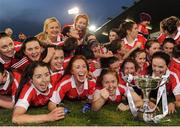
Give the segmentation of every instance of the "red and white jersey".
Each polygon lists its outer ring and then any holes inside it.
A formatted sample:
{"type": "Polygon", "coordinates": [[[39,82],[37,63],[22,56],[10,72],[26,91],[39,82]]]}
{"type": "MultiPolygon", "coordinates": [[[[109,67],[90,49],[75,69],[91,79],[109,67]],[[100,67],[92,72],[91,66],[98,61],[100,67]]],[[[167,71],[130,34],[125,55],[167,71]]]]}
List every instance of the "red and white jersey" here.
{"type": "Polygon", "coordinates": [[[4,73],[7,73],[7,77],[6,81],[4,85],[0,86],[0,94],[3,95],[11,95],[12,97],[13,102],[14,100],[14,98],[17,91],[17,89],[19,85],[21,79],[21,75],[17,72],[13,72],[11,73],[7,71],[4,73]]]}
{"type": "MultiPolygon", "coordinates": [[[[118,74],[119,78],[119,84],[123,85],[121,86],[126,86],[126,82],[127,83],[125,78],[127,77],[122,73],[124,72],[121,72],[118,74]]],[[[135,85],[134,80],[132,80],[131,85],[135,85]]],[[[133,74],[133,76],[134,76],[134,75],[133,74]]]]}
{"type": "Polygon", "coordinates": [[[92,73],[95,78],[97,78],[100,74],[102,70],[102,68],[96,68],[96,64],[100,64],[97,59],[92,60],[89,64],[88,62],[89,66],[89,71],[92,73]]]}
{"type": "Polygon", "coordinates": [[[170,64],[169,68],[174,68],[178,70],[180,73],[180,61],[178,59],[174,58],[172,58],[170,64]]]}
{"type": "Polygon", "coordinates": [[[27,110],[29,106],[42,106],[46,105],[49,101],[50,97],[52,96],[53,90],[54,90],[52,85],[50,84],[49,83],[47,92],[44,93],[39,91],[30,80],[29,82],[25,84],[21,92],[18,100],[16,104],[15,103],[16,108],[17,106],[25,108],[27,110]]]}
{"type": "Polygon", "coordinates": [[[15,41],[14,42],[15,51],[17,52],[21,49],[23,42],[15,41]]]}
{"type": "Polygon", "coordinates": [[[124,76],[123,72],[119,72],[118,74],[119,84],[124,85],[122,86],[126,86],[126,82],[123,78],[124,76]]]}
{"type": "Polygon", "coordinates": [[[161,33],[157,39],[160,44],[161,44],[162,46],[163,42],[167,36],[166,34],[161,33]]]}
{"type": "Polygon", "coordinates": [[[116,88],[115,99],[113,99],[110,97],[109,96],[109,101],[114,101],[112,102],[120,103],[122,101],[122,97],[125,93],[126,91],[124,87],[121,86],[123,85],[119,85],[117,89],[116,88]]]}
{"type": "Polygon", "coordinates": [[[62,41],[63,35],[61,34],[60,33],[57,37],[57,42],[54,42],[52,43],[53,45],[62,46],[64,45],[64,41],[62,41]]]}
{"type": "MultiPolygon", "coordinates": [[[[158,42],[162,45],[164,40],[167,38],[169,38],[169,36],[163,33],[161,33],[158,38],[158,42]]],[[[175,40],[176,44],[176,45],[180,43],[180,28],[179,26],[178,31],[176,35],[173,39],[175,40]]]]}
{"type": "Polygon", "coordinates": [[[83,99],[88,97],[88,99],[92,99],[93,93],[94,95],[95,87],[96,85],[94,80],[89,80],[87,79],[84,81],[83,90],[81,90],[81,93],[76,86],[75,80],[73,76],[69,75],[66,75],[57,85],[50,100],[54,103],[59,104],[63,99],[65,95],[69,98],[72,99],[83,99]]]}
{"type": "Polygon", "coordinates": [[[18,70],[22,72],[23,70],[24,72],[24,70],[30,63],[29,59],[25,56],[26,57],[24,57],[20,60],[13,64],[11,67],[18,70]]]}
{"type": "Polygon", "coordinates": [[[149,32],[145,25],[141,24],[138,24],[138,32],[143,34],[144,35],[149,35],[149,32]]]}
{"type": "Polygon", "coordinates": [[[141,45],[141,49],[144,49],[145,44],[147,40],[143,35],[139,34],[138,34],[137,38],[132,42],[134,43],[129,44],[129,43],[126,38],[124,38],[122,39],[123,43],[123,48],[127,50],[128,51],[129,51],[134,48],[140,43],[141,45]]]}
{"type": "Polygon", "coordinates": [[[92,73],[95,79],[97,79],[100,75],[102,71],[102,68],[99,68],[97,69],[92,73]]]}
{"type": "Polygon", "coordinates": [[[66,69],[70,61],[73,56],[67,56],[69,57],[65,57],[64,60],[63,64],[63,68],[66,69]]]}
{"type": "Polygon", "coordinates": [[[170,69],[167,71],[170,71],[170,75],[168,80],[168,84],[166,86],[168,93],[172,94],[173,93],[175,95],[180,95],[180,72],[174,69],[170,69]]]}
{"type": "Polygon", "coordinates": [[[62,66],[62,70],[55,72],[54,73],[51,69],[50,71],[51,79],[51,83],[56,85],[60,80],[62,76],[64,73],[63,67],[62,66]]]}
{"type": "Polygon", "coordinates": [[[90,72],[94,72],[96,69],[95,64],[99,61],[95,60],[92,60],[89,64],[88,62],[89,66],[89,70],[90,72]]]}
{"type": "Polygon", "coordinates": [[[148,64],[146,62],[143,66],[143,68],[138,69],[137,74],[137,75],[142,76],[143,75],[147,75],[148,73],[148,64]]]}
{"type": "Polygon", "coordinates": [[[0,57],[0,63],[2,63],[3,64],[5,69],[9,69],[12,65],[18,61],[18,60],[14,58],[13,57],[10,61],[6,62],[0,57]]]}
{"type": "MultiPolygon", "coordinates": [[[[108,101],[113,102],[120,103],[122,101],[122,97],[125,93],[126,91],[126,87],[119,84],[117,88],[116,87],[115,97],[113,98],[109,96],[108,101]]],[[[103,89],[101,88],[103,87],[99,88],[99,87],[95,90],[99,92],[101,92],[99,90],[103,89]]]]}
{"type": "Polygon", "coordinates": [[[138,34],[137,37],[138,41],[142,43],[141,48],[142,49],[146,48],[145,47],[145,43],[147,42],[147,40],[142,34],[138,34]]]}

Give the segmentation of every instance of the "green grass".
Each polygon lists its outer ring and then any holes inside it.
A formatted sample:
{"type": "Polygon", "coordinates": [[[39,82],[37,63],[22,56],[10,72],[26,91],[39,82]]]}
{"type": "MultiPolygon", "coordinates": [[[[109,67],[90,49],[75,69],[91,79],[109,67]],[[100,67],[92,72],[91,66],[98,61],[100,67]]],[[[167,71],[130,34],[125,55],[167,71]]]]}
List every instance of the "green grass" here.
{"type": "MultiPolygon", "coordinates": [[[[66,118],[62,120],[58,121],[40,124],[27,124],[30,125],[51,126],[98,126],[145,126],[157,125],[160,126],[173,126],[180,125],[180,109],[177,110],[178,112],[172,115],[166,116],[160,123],[156,124],[145,123],[145,122],[135,120],[132,115],[129,111],[124,112],[120,112],[116,110],[116,104],[110,104],[106,105],[98,112],[94,112],[92,111],[84,114],[80,112],[80,111],[82,107],[83,103],[76,101],[71,102],[69,101],[64,101],[64,103],[70,110],[71,108],[71,113],[67,114],[66,118]]],[[[11,125],[12,127],[11,117],[12,111],[11,111],[7,109],[0,109],[0,126],[4,126],[11,125]]],[[[37,108],[30,108],[28,111],[29,114],[39,114],[48,113],[47,106],[43,107],[37,108]]]]}

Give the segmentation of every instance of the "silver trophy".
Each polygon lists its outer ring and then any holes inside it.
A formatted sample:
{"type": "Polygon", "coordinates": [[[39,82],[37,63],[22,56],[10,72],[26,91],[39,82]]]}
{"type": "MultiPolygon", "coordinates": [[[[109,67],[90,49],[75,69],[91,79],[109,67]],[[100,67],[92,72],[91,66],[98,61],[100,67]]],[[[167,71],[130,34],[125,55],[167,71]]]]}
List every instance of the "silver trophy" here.
{"type": "Polygon", "coordinates": [[[149,95],[152,89],[153,90],[158,89],[160,86],[161,78],[157,77],[148,76],[144,76],[142,77],[134,77],[134,80],[137,87],[142,90],[143,94],[143,99],[144,103],[142,108],[138,109],[138,113],[137,115],[138,119],[143,120],[147,122],[153,121],[152,120],[152,119],[156,114],[156,109],[157,109],[156,107],[152,109],[150,108],[149,103],[149,95]]]}
{"type": "Polygon", "coordinates": [[[167,99],[166,84],[168,80],[169,74],[170,76],[170,72],[168,69],[165,74],[160,77],[144,76],[138,77],[134,77],[131,75],[125,76],[126,83],[127,89],[127,97],[130,109],[133,116],[139,118],[137,119],[142,120],[146,122],[152,122],[157,123],[168,114],[168,104],[167,99]],[[143,100],[144,102],[142,107],[138,109],[135,105],[129,88],[135,86],[130,83],[134,80],[137,87],[142,90],[143,94],[143,100]],[[155,107],[152,109],[150,108],[149,103],[150,102],[149,97],[151,90],[154,90],[157,89],[157,97],[155,107]],[[162,103],[162,114],[160,114],[156,115],[157,107],[157,106],[161,99],[162,103]]]}

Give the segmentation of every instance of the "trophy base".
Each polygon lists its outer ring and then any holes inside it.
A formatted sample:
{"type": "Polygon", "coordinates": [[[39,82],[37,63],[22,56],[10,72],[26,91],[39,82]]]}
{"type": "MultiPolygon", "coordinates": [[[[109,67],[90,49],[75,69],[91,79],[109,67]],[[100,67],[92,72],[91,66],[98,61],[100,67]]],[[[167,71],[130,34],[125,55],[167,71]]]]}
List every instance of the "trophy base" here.
{"type": "Polygon", "coordinates": [[[152,123],[153,124],[154,123],[152,119],[155,115],[156,117],[157,112],[156,111],[152,112],[149,112],[145,113],[147,112],[138,111],[138,113],[135,119],[139,121],[142,121],[148,123],[152,123]]]}

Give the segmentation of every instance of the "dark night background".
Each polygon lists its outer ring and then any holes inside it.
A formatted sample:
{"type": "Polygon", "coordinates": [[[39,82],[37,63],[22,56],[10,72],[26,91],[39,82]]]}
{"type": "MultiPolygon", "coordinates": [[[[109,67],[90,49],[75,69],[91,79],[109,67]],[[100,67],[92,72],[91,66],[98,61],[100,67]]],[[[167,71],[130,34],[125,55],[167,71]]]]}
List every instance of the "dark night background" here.
{"type": "Polygon", "coordinates": [[[79,7],[80,11],[80,13],[87,13],[90,19],[90,24],[95,24],[97,28],[98,27],[101,27],[100,26],[108,21],[108,17],[113,18],[120,14],[123,11],[122,6],[126,6],[129,7],[133,5],[134,1],[135,0],[0,0],[0,31],[5,31],[3,30],[7,27],[11,27],[12,28],[14,32],[14,37],[15,35],[16,37],[19,32],[23,32],[28,35],[32,36],[37,34],[42,31],[43,27],[43,23],[45,19],[51,17],[55,17],[61,22],[62,26],[65,24],[71,24],[73,21],[74,15],[68,15],[68,9],[70,9],[74,7],[75,6],[79,7]]]}

